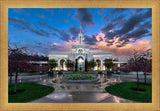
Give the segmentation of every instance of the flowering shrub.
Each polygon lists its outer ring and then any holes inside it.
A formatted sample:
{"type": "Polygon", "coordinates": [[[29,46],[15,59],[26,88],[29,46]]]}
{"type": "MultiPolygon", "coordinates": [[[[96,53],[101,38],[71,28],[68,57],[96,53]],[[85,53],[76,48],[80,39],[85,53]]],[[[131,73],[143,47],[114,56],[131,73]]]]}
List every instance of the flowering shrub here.
{"type": "Polygon", "coordinates": [[[124,72],[128,72],[126,73],[131,72],[131,66],[130,65],[126,65],[121,67],[118,69],[124,72]]]}

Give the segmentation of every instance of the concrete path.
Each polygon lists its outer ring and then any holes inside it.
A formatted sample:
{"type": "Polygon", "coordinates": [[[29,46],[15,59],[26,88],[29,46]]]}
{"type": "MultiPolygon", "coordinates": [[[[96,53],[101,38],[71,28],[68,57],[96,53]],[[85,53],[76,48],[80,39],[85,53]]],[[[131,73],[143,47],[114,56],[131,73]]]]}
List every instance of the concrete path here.
{"type": "MultiPolygon", "coordinates": [[[[55,91],[43,97],[33,101],[29,102],[30,103],[140,103],[138,102],[121,98],[110,94],[105,91],[105,87],[109,86],[108,82],[105,82],[103,83],[100,81],[96,83],[83,83],[85,84],[79,83],[64,83],[61,81],[57,82],[59,83],[53,83],[52,80],[53,78],[57,78],[56,74],[55,77],[48,77],[48,75],[36,75],[32,76],[19,76],[18,81],[19,82],[35,82],[39,84],[55,87],[55,91]]],[[[105,75],[101,76],[102,77],[108,79],[110,82],[111,83],[115,81],[118,82],[132,81],[136,81],[136,75],[120,75],[114,74],[110,77],[109,77],[105,75]]],[[[147,79],[148,83],[152,81],[152,76],[148,76],[147,79]]],[[[144,81],[144,75],[140,76],[140,81],[144,81]]],[[[59,79],[60,80],[60,76],[59,79]]]]}
{"type": "Polygon", "coordinates": [[[134,101],[133,101],[125,99],[115,96],[112,95],[106,92],[102,93],[86,92],[74,92],[70,93],[64,92],[52,92],[52,93],[46,96],[39,99],[35,100],[31,102],[28,103],[139,103],[134,101]]]}

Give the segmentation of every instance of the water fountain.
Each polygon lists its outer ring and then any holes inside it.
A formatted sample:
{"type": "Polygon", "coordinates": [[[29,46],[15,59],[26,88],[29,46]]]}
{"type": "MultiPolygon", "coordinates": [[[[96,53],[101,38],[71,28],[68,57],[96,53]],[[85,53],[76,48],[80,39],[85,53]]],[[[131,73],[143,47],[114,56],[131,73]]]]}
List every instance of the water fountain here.
{"type": "Polygon", "coordinates": [[[40,82],[42,79],[41,74],[40,76],[40,82]]]}
{"type": "Polygon", "coordinates": [[[20,77],[20,82],[19,80],[20,84],[22,81],[22,79],[21,81],[22,77],[20,77]]]}
{"type": "Polygon", "coordinates": [[[104,75],[105,74],[101,75],[101,80],[100,78],[101,82],[101,87],[103,90],[103,85],[104,79],[104,75]]]}
{"type": "Polygon", "coordinates": [[[121,82],[120,76],[119,74],[118,81],[119,82],[121,82]]]}
{"type": "Polygon", "coordinates": [[[117,80],[116,78],[112,80],[114,81],[112,82],[115,82],[116,84],[117,80]]]}

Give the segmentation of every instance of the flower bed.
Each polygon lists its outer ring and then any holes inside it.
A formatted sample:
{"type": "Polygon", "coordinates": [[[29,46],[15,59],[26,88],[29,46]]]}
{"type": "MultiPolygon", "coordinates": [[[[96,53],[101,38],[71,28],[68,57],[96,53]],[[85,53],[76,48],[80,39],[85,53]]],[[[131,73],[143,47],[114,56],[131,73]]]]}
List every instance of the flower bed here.
{"type": "Polygon", "coordinates": [[[96,78],[96,76],[86,75],[74,75],[72,76],[73,75],[65,77],[66,79],[75,80],[81,80],[94,79],[96,78]]]}
{"type": "Polygon", "coordinates": [[[90,71],[86,72],[82,71],[83,72],[65,72],[65,74],[96,74],[96,71],[90,71]]]}

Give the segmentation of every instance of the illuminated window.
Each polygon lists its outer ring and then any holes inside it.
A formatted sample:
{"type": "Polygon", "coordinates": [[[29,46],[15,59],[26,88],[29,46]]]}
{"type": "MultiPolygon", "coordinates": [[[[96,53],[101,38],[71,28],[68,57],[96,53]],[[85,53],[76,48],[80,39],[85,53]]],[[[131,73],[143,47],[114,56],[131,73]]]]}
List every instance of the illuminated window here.
{"type": "Polygon", "coordinates": [[[78,53],[83,53],[83,51],[84,50],[80,49],[79,48],[78,53]]]}

